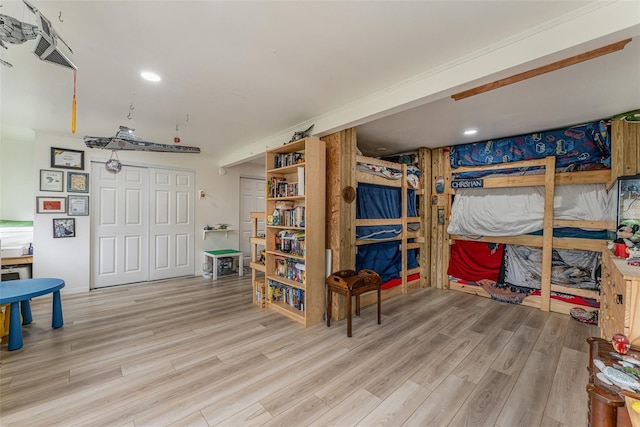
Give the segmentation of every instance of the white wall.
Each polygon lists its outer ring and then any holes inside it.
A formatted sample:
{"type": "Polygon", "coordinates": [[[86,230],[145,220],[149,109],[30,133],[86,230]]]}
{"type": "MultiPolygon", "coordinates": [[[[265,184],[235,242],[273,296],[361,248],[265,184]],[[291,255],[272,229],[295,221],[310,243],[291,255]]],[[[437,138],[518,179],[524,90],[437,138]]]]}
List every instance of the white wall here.
{"type": "MultiPolygon", "coordinates": [[[[66,285],[62,292],[69,292],[89,289],[90,267],[90,220],[88,216],[74,216],[76,225],[76,237],[53,239],[53,218],[66,218],[66,214],[36,214],[34,216],[34,254],[32,270],[33,277],[55,277],[64,279],[66,285]]],[[[50,159],[51,147],[67,148],[77,150],[82,150],[79,139],[37,133],[35,139],[33,176],[39,178],[40,169],[52,169],[50,159]]],[[[42,196],[59,197],[66,196],[67,170],[63,169],[58,169],[64,172],[64,192],[39,192],[39,181],[36,187],[36,196],[42,196]]],[[[90,170],[85,152],[85,173],[90,170]]]]}
{"type": "MultiPolygon", "coordinates": [[[[195,210],[195,257],[194,262],[196,275],[200,273],[202,261],[201,251],[215,249],[239,249],[239,235],[237,231],[239,224],[239,200],[240,176],[255,177],[264,177],[264,170],[262,166],[254,164],[244,164],[226,169],[226,175],[219,175],[216,159],[197,154],[152,153],[146,152],[121,152],[117,154],[122,163],[149,166],[164,166],[194,170],[196,179],[195,210]],[[236,230],[229,233],[229,237],[225,238],[223,233],[209,233],[204,241],[202,231],[205,225],[213,225],[217,223],[230,223],[236,230]],[[204,199],[198,198],[197,193],[201,189],[207,193],[204,199]]],[[[53,239],[52,219],[67,215],[35,214],[34,227],[34,277],[59,277],[64,279],[66,284],[62,292],[81,292],[90,290],[90,257],[91,241],[89,216],[76,216],[76,237],[70,238],[53,239]]],[[[106,150],[88,149],[80,137],[73,137],[36,133],[34,155],[34,163],[33,176],[39,176],[39,169],[50,169],[50,146],[85,151],[85,172],[90,173],[92,160],[101,161],[107,160],[111,153],[106,150]]],[[[43,195],[55,195],[52,193],[43,193],[43,195]]],[[[92,194],[89,193],[91,204],[92,194]]],[[[41,195],[38,190],[36,195],[41,195]]]]}
{"type": "Polygon", "coordinates": [[[34,140],[16,140],[3,137],[0,141],[0,219],[6,220],[29,221],[33,220],[35,200],[34,191],[37,185],[32,172],[34,168],[34,140]]]}

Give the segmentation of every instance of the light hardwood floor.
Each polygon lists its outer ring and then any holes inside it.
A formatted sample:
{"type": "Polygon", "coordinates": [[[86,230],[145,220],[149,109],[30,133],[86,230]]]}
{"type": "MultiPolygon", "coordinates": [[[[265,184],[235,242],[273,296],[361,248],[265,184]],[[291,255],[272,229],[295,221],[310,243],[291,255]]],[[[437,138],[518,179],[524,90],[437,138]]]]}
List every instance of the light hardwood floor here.
{"type": "Polygon", "coordinates": [[[353,338],[346,338],[346,321],[306,328],[275,313],[252,305],[250,279],[233,277],[215,281],[193,278],[104,289],[84,294],[63,294],[64,328],[51,330],[51,295],[32,300],[34,324],[24,327],[24,348],[9,353],[5,338],[0,346],[0,425],[5,426],[258,426],[355,426],[389,425],[400,426],[586,426],[587,337],[598,334],[597,328],[576,322],[568,317],[452,291],[423,289],[382,302],[383,324],[377,326],[375,306],[366,307],[354,321],[353,338]]]}

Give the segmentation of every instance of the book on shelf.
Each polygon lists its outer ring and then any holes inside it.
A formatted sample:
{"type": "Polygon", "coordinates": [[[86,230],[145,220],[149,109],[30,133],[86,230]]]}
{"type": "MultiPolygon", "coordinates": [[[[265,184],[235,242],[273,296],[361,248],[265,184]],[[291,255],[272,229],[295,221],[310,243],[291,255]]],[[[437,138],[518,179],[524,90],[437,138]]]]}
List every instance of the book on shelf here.
{"type": "Polygon", "coordinates": [[[305,168],[303,167],[297,167],[297,175],[298,179],[297,186],[297,196],[301,196],[305,195],[305,168]]]}
{"type": "Polygon", "coordinates": [[[305,215],[305,207],[301,205],[293,207],[286,207],[280,208],[276,207],[271,215],[267,215],[267,224],[273,226],[300,227],[304,227],[305,215]]]}
{"type": "Polygon", "coordinates": [[[291,152],[293,153],[276,154],[274,157],[274,168],[280,168],[290,166],[304,162],[304,153],[300,152],[291,152]]]}
{"type": "Polygon", "coordinates": [[[275,249],[280,252],[289,253],[293,255],[304,257],[306,252],[305,237],[305,232],[302,230],[283,230],[275,235],[275,249]]]}
{"type": "Polygon", "coordinates": [[[304,261],[298,259],[281,256],[274,256],[275,267],[274,274],[277,276],[300,283],[304,283],[305,277],[305,268],[304,261]]]}
{"type": "Polygon", "coordinates": [[[282,302],[301,311],[305,311],[305,303],[304,298],[305,294],[304,290],[292,287],[274,280],[268,280],[268,293],[270,302],[282,302]]]}
{"type": "Polygon", "coordinates": [[[277,177],[273,176],[267,183],[267,196],[270,198],[276,198],[293,197],[298,195],[298,184],[295,182],[289,182],[283,177],[277,177]]]}

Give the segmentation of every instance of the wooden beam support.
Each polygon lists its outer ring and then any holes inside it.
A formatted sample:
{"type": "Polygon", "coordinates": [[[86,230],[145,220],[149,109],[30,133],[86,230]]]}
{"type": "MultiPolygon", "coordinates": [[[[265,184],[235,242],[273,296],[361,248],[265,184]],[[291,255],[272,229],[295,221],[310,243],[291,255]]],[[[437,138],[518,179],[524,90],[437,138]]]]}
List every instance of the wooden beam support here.
{"type": "Polygon", "coordinates": [[[502,79],[454,94],[450,97],[456,101],[495,89],[515,83],[541,75],[549,72],[554,71],[621,50],[633,39],[629,38],[612,44],[577,55],[543,66],[502,79]]]}
{"type": "Polygon", "coordinates": [[[428,237],[430,244],[431,277],[430,286],[440,288],[447,288],[449,283],[447,271],[450,254],[449,240],[449,236],[446,232],[447,229],[451,198],[450,177],[451,176],[449,156],[450,152],[448,148],[439,148],[431,150],[431,169],[430,182],[424,183],[430,187],[430,193],[429,202],[431,211],[430,216],[430,229],[428,237]],[[444,190],[437,188],[436,181],[441,177],[444,181],[444,190]]]}
{"type": "MultiPolygon", "coordinates": [[[[420,287],[435,286],[431,282],[431,238],[430,234],[431,228],[431,150],[427,148],[419,148],[419,167],[422,172],[420,185],[423,191],[419,201],[420,221],[423,238],[415,240],[419,245],[420,287]]],[[[407,246],[411,248],[415,243],[407,246]]]]}
{"type": "MultiPolygon", "coordinates": [[[[350,128],[321,138],[326,144],[327,149],[326,172],[326,243],[325,247],[331,249],[331,271],[336,271],[355,268],[355,203],[349,203],[344,199],[342,191],[346,187],[356,187],[354,166],[356,153],[356,128],[350,128]]],[[[343,295],[333,299],[332,312],[336,320],[345,318],[346,312],[346,304],[343,295]]]]}
{"type": "Polygon", "coordinates": [[[555,186],[554,182],[555,174],[555,156],[550,156],[546,158],[547,162],[545,169],[545,191],[544,208],[543,231],[542,267],[541,278],[541,294],[540,309],[547,312],[550,311],[550,298],[551,286],[552,264],[553,238],[554,202],[555,186]]]}

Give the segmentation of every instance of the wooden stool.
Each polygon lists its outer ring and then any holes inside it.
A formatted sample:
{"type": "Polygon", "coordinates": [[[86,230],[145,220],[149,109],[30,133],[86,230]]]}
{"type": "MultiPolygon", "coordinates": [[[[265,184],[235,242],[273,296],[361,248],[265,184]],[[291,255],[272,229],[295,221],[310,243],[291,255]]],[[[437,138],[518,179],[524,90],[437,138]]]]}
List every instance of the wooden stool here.
{"type": "Polygon", "coordinates": [[[372,291],[377,291],[377,312],[378,324],[381,324],[381,278],[375,271],[362,269],[356,276],[355,270],[344,270],[333,273],[326,279],[327,291],[327,325],[329,328],[331,319],[332,307],[332,296],[333,292],[346,296],[347,326],[347,336],[352,337],[352,316],[351,297],[356,296],[356,315],[360,316],[360,295],[372,291]]]}

